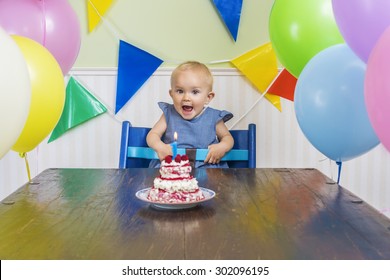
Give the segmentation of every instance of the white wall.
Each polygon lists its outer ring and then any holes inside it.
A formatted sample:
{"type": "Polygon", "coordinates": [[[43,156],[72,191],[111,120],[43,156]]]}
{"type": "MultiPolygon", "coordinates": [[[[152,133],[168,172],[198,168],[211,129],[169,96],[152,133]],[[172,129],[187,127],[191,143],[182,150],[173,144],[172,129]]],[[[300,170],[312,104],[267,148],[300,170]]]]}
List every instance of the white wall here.
{"type": "MultiPolygon", "coordinates": [[[[74,69],[70,74],[108,107],[110,112],[97,117],[86,123],[71,130],[49,145],[46,139],[34,150],[27,154],[32,178],[47,168],[64,167],[91,168],[116,168],[118,164],[121,121],[127,119],[135,126],[150,126],[157,120],[161,113],[157,105],[158,101],[171,101],[168,92],[171,69],[165,68],[157,70],[132,99],[118,114],[114,115],[116,84],[116,68],[98,69],[74,69]]],[[[282,112],[280,112],[263,97],[252,110],[247,112],[261,96],[236,69],[213,69],[216,96],[210,106],[230,111],[236,116],[226,124],[235,128],[245,128],[249,122],[257,123],[257,167],[312,167],[318,169],[333,179],[337,181],[337,166],[320,153],[306,140],[296,121],[293,103],[282,98],[282,112]],[[239,123],[235,123],[242,115],[247,115],[239,123]]],[[[354,193],[390,218],[390,154],[380,145],[367,154],[343,164],[340,184],[354,193]]],[[[25,162],[17,153],[11,151],[0,160],[0,199],[3,199],[27,181],[25,162]]]]}

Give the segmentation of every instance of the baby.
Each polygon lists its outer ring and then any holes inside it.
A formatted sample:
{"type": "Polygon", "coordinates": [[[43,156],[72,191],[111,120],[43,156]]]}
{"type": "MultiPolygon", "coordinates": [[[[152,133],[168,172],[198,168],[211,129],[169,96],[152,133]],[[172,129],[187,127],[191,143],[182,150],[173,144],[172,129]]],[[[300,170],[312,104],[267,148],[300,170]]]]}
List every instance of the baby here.
{"type": "MultiPolygon", "coordinates": [[[[174,141],[174,132],[177,132],[178,136],[177,143],[179,148],[209,149],[207,155],[204,161],[196,162],[194,167],[228,167],[226,162],[220,162],[222,157],[233,147],[234,141],[225,123],[234,116],[229,112],[217,110],[207,106],[216,94],[213,91],[213,78],[211,73],[207,66],[201,63],[194,61],[189,61],[179,65],[172,73],[171,78],[171,88],[169,92],[174,104],[159,102],[159,106],[163,112],[160,118],[152,128],[147,137],[147,142],[149,146],[155,150],[160,160],[164,159],[168,155],[172,155],[172,149],[170,143],[174,141]]],[[[158,167],[160,162],[152,161],[150,167],[158,167]]]]}

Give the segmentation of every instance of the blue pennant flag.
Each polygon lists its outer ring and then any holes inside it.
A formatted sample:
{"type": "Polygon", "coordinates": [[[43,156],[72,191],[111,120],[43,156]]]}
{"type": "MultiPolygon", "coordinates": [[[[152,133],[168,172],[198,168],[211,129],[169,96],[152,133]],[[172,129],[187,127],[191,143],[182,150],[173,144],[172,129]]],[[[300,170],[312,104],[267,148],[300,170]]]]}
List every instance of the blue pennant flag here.
{"type": "Polygon", "coordinates": [[[121,40],[119,48],[118,67],[117,83],[116,104],[115,113],[117,113],[132,97],[138,90],[163,62],[164,61],[152,55],[147,52],[125,42],[121,40]]]}
{"type": "Polygon", "coordinates": [[[225,24],[234,40],[235,41],[236,41],[238,33],[238,29],[240,20],[242,5],[243,0],[213,0],[213,2],[225,24]]]}

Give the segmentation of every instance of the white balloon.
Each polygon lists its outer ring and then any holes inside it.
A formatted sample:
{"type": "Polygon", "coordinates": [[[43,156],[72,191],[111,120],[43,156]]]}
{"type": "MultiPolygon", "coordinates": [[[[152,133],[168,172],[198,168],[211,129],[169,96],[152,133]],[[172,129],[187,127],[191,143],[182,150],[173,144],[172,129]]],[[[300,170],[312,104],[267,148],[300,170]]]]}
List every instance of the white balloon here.
{"type": "Polygon", "coordinates": [[[22,131],[28,116],[30,106],[31,92],[31,85],[30,78],[26,61],[21,51],[15,41],[0,27],[0,159],[10,150],[22,131]]]}

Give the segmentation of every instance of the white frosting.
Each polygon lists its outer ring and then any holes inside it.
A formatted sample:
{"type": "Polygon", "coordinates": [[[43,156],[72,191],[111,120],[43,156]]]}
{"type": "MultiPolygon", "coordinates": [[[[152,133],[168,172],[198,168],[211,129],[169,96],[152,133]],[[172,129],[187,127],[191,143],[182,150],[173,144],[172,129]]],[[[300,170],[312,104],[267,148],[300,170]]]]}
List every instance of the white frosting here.
{"type": "Polygon", "coordinates": [[[181,178],[190,178],[192,174],[190,174],[192,169],[190,165],[188,160],[179,162],[180,163],[173,161],[167,164],[164,159],[161,164],[160,171],[159,169],[162,178],[170,179],[181,178]]]}
{"type": "Polygon", "coordinates": [[[192,177],[191,172],[192,168],[189,163],[189,160],[184,160],[177,162],[173,160],[168,164],[164,159],[161,164],[160,170],[160,177],[155,178],[154,183],[154,187],[160,189],[164,190],[171,193],[179,191],[184,192],[192,192],[198,189],[198,183],[196,179],[192,177]]]}
{"type": "Polygon", "coordinates": [[[168,192],[172,193],[178,191],[191,192],[197,189],[198,189],[198,183],[196,179],[196,178],[177,180],[168,180],[158,177],[154,179],[154,187],[157,188],[162,189],[168,192]]]}
{"type": "Polygon", "coordinates": [[[164,159],[161,163],[160,172],[160,176],[154,179],[153,187],[149,194],[148,199],[152,201],[156,201],[172,203],[179,202],[188,202],[199,201],[205,198],[201,190],[199,189],[197,180],[191,174],[192,167],[190,165],[188,160],[184,160],[180,162],[176,162],[173,160],[168,164],[164,159]]]}

